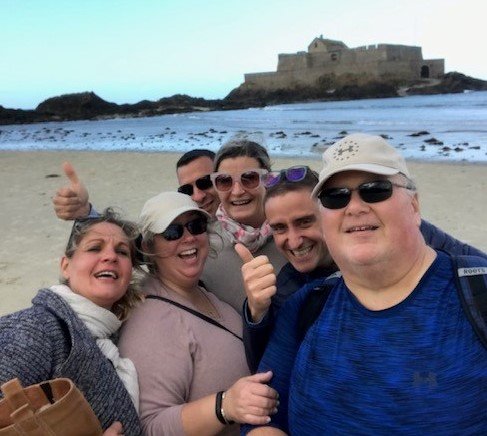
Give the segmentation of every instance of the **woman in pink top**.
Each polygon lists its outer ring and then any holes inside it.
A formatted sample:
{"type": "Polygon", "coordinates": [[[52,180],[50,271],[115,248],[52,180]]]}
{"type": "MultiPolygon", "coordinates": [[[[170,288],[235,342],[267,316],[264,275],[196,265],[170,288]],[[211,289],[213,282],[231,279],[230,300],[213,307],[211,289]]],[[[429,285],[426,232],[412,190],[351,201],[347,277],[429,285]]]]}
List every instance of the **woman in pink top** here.
{"type": "Polygon", "coordinates": [[[208,214],[202,210],[187,195],[166,191],[147,201],[140,216],[143,252],[147,259],[150,274],[142,286],[147,295],[145,302],[135,309],[123,328],[119,344],[122,354],[133,361],[138,372],[140,391],[140,414],[144,432],[149,435],[210,434],[238,434],[238,426],[232,422],[258,424],[267,423],[277,407],[276,392],[265,385],[273,374],[267,373],[249,376],[242,340],[242,321],[236,311],[199,285],[199,281],[209,250],[207,227],[208,214]]]}

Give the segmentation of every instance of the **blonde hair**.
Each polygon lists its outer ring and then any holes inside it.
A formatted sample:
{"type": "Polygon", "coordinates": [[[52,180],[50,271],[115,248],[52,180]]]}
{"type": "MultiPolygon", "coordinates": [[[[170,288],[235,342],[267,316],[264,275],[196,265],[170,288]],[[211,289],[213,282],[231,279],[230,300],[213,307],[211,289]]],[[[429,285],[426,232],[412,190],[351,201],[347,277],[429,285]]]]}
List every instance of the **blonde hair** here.
{"type": "MultiPolygon", "coordinates": [[[[74,255],[81,242],[92,227],[97,224],[106,222],[116,225],[120,227],[129,240],[130,254],[132,265],[134,272],[141,271],[139,259],[137,255],[137,242],[139,238],[139,232],[136,224],[123,218],[111,208],[107,208],[98,216],[79,219],[74,222],[64,253],[69,260],[74,255]]],[[[140,290],[133,276],[131,281],[124,296],[113,304],[111,311],[122,321],[126,319],[131,309],[137,305],[142,299],[140,290]]],[[[60,282],[69,286],[69,281],[62,277],[60,282]]]]}

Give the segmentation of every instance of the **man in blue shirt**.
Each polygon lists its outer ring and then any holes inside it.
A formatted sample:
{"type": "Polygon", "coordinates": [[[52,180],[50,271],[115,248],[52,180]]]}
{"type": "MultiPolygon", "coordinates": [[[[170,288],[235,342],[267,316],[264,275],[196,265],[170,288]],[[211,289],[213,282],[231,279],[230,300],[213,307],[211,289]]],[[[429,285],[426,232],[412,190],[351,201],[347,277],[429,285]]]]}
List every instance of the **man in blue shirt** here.
{"type": "MultiPolygon", "coordinates": [[[[243,335],[247,361],[252,372],[256,371],[272,331],[277,313],[288,297],[305,285],[336,272],[337,268],[330,255],[323,238],[319,205],[319,199],[311,197],[311,193],[318,183],[318,174],[305,166],[295,166],[287,169],[270,173],[267,182],[267,188],[264,207],[267,219],[273,231],[275,245],[288,261],[276,275],[270,262],[263,255],[255,258],[242,246],[235,247],[245,263],[242,270],[247,298],[243,312],[243,335]]],[[[420,229],[427,244],[435,248],[454,254],[466,254],[486,257],[484,253],[446,234],[429,222],[422,220],[420,229]]]]}
{"type": "Polygon", "coordinates": [[[298,326],[301,306],[312,289],[305,288],[288,299],[280,311],[274,330],[258,371],[272,370],[274,374],[271,384],[280,394],[280,409],[268,426],[252,429],[251,434],[365,434],[405,433],[410,434],[485,434],[487,430],[487,353],[462,309],[455,285],[453,265],[449,256],[426,245],[420,230],[421,221],[418,197],[404,159],[381,137],[354,133],[344,138],[325,151],[320,179],[312,194],[320,200],[323,233],[330,253],[342,274],[331,291],[322,311],[303,339],[299,337],[298,326]]]}

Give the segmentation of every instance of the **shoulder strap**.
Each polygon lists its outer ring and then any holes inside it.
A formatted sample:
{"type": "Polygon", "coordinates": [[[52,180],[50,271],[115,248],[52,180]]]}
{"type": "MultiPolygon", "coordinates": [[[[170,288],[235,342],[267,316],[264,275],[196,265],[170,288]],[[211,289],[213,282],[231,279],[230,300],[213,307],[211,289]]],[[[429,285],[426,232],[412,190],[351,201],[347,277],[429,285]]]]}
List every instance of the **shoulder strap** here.
{"type": "Polygon", "coordinates": [[[341,274],[337,273],[330,276],[323,281],[323,283],[319,284],[312,289],[307,296],[300,309],[297,326],[298,334],[300,341],[302,341],[310,327],[313,325],[321,313],[332,290],[341,274]]]}
{"type": "Polygon", "coordinates": [[[484,347],[487,349],[487,260],[483,258],[475,256],[459,255],[458,256],[452,255],[453,264],[455,269],[456,288],[464,311],[474,330],[484,347]]]}
{"type": "Polygon", "coordinates": [[[158,300],[166,302],[186,311],[215,326],[224,330],[228,332],[241,341],[243,341],[242,337],[239,336],[218,322],[204,314],[190,308],[184,305],[174,301],[167,298],[156,295],[149,294],[145,296],[145,298],[158,300]]]}

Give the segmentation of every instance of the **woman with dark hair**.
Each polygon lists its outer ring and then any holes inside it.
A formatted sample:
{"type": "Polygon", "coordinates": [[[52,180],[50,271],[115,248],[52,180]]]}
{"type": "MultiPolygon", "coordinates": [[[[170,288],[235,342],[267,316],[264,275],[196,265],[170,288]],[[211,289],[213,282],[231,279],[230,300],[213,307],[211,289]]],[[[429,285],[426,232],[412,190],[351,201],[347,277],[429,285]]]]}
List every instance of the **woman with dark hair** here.
{"type": "Polygon", "coordinates": [[[75,221],[61,264],[62,284],[40,290],[32,302],[34,306],[0,318],[0,385],[15,377],[25,386],[61,377],[71,379],[84,395],[107,434],[115,434],[121,430],[126,435],[137,435],[141,433],[137,414],[139,389],[135,367],[131,361],[120,357],[117,346],[110,340],[118,331],[129,310],[141,299],[132,282],[132,269],[137,266],[135,242],[138,233],[135,224],[122,219],[110,209],[106,209],[99,217],[75,221]]]}

